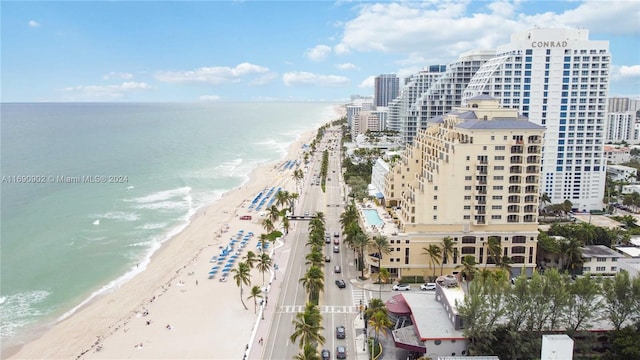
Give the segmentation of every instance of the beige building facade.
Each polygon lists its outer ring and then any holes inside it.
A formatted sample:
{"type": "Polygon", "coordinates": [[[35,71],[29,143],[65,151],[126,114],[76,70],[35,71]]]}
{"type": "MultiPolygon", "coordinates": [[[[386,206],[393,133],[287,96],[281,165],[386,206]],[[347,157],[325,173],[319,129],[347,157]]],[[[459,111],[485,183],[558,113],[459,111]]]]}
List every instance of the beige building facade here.
{"type": "MultiPolygon", "coordinates": [[[[479,268],[494,268],[494,261],[488,254],[487,243],[491,236],[500,239],[501,255],[510,258],[513,275],[518,274],[523,270],[530,274],[536,265],[536,254],[541,156],[544,127],[534,124],[519,114],[517,109],[500,108],[499,100],[485,95],[469,98],[465,107],[454,108],[450,113],[431,119],[428,128],[419,132],[413,144],[406,149],[403,160],[393,167],[385,179],[385,198],[399,231],[388,237],[392,250],[391,254],[383,256],[381,266],[400,276],[432,276],[430,261],[424,250],[432,244],[440,245],[446,236],[454,240],[454,258],[443,265],[445,274],[456,273],[463,257],[469,255],[474,257],[479,268]]],[[[440,274],[439,265],[436,274],[440,274]]]]}

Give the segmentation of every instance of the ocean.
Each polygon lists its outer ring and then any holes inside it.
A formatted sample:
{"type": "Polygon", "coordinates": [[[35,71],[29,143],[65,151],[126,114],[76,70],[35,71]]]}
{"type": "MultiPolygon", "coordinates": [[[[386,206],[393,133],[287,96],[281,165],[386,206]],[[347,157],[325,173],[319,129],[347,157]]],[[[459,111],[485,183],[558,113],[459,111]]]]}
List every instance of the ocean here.
{"type": "Polygon", "coordinates": [[[252,102],[224,103],[44,103],[0,104],[1,167],[0,268],[0,340],[5,347],[27,338],[33,329],[71,315],[78,307],[100,294],[115,288],[145,269],[152,253],[165,241],[185,228],[198,209],[217,200],[226,192],[245,183],[252,169],[267,162],[286,161],[287,148],[303,133],[336,118],[334,103],[252,102]]]}

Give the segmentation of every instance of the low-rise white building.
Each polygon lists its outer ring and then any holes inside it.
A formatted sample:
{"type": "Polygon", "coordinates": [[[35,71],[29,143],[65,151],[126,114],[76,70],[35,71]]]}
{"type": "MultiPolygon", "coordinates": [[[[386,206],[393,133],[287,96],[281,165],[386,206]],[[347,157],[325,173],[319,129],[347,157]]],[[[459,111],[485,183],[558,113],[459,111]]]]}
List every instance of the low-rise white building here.
{"type": "Polygon", "coordinates": [[[607,165],[607,174],[610,175],[612,180],[617,181],[624,181],[633,183],[636,182],[637,176],[637,169],[632,167],[621,165],[607,165]]]}
{"type": "Polygon", "coordinates": [[[618,259],[623,258],[623,255],[603,245],[588,245],[582,248],[583,256],[583,268],[582,266],[583,273],[588,273],[595,275],[614,276],[618,271],[618,259]]]}
{"type": "Polygon", "coordinates": [[[378,198],[383,198],[384,196],[383,194],[386,175],[389,173],[390,169],[389,165],[385,161],[380,158],[378,158],[375,162],[372,168],[371,183],[375,192],[375,196],[378,198]]]}
{"type": "Polygon", "coordinates": [[[632,279],[635,277],[640,276],[640,258],[622,258],[618,260],[618,271],[627,271],[632,279]]]}
{"type": "Polygon", "coordinates": [[[631,160],[630,147],[624,147],[604,146],[604,154],[607,160],[608,164],[617,164],[626,163],[631,160]]]}
{"type": "Polygon", "coordinates": [[[636,192],[640,193],[640,185],[632,184],[628,185],[623,185],[622,188],[621,193],[627,195],[625,194],[630,194],[636,192]]]}

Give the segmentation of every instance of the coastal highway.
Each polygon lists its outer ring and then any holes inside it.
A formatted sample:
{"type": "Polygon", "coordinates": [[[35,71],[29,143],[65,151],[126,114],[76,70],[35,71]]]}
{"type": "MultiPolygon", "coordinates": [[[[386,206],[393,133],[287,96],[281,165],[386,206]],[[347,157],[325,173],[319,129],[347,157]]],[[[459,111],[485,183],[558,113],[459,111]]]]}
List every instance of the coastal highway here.
{"type": "MultiPolygon", "coordinates": [[[[327,232],[331,234],[331,244],[325,244],[325,254],[331,256],[331,262],[325,264],[325,291],[321,294],[320,307],[323,318],[325,345],[320,347],[331,351],[331,359],[335,358],[336,345],[344,345],[347,349],[347,358],[351,354],[355,355],[355,344],[352,326],[353,320],[358,314],[358,304],[361,299],[365,302],[363,290],[352,287],[350,280],[357,276],[353,252],[344,245],[339,222],[339,218],[344,208],[346,196],[340,168],[339,135],[329,134],[324,137],[305,176],[301,199],[296,207],[296,214],[303,214],[306,210],[312,215],[319,211],[324,212],[327,232]],[[319,174],[322,161],[322,150],[332,146],[337,150],[330,150],[329,163],[325,194],[320,186],[310,185],[315,173],[319,174]],[[346,339],[337,339],[335,334],[336,326],[346,326],[346,339]],[[332,253],[334,239],[340,240],[340,253],[332,253]],[[347,285],[345,289],[339,289],[335,283],[335,279],[343,279],[347,285]],[[334,273],[334,268],[338,264],[341,268],[341,274],[334,273]],[[334,237],[336,232],[340,233],[339,239],[334,237]],[[334,143],[329,143],[329,139],[335,139],[334,143]]],[[[284,277],[278,299],[270,299],[267,311],[275,311],[268,336],[265,340],[263,357],[270,359],[293,359],[300,351],[298,345],[291,342],[290,337],[294,330],[293,321],[297,313],[303,311],[308,297],[300,281],[306,271],[305,259],[308,249],[305,245],[308,239],[308,222],[299,222],[288,236],[288,241],[293,241],[290,247],[288,270],[284,277]]]]}

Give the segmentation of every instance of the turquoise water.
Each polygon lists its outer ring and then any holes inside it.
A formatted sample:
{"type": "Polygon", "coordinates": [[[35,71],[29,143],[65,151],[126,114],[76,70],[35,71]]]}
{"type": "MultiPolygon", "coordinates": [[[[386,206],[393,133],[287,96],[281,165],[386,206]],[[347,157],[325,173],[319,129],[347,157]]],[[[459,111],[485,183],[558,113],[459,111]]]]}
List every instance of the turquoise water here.
{"type": "Polygon", "coordinates": [[[333,103],[228,103],[182,104],[44,104],[1,104],[1,212],[0,295],[0,334],[3,345],[12,343],[28,332],[31,327],[68,316],[83,302],[128,280],[144,269],[152,253],[166,240],[183,229],[197,209],[220,198],[223,193],[246,182],[248,173],[259,164],[284,159],[289,145],[301,134],[334,118],[333,103]],[[59,180],[84,176],[99,180],[103,176],[113,176],[114,183],[64,183],[59,180]],[[45,183],[23,183],[35,180],[45,183]]]}
{"type": "Polygon", "coordinates": [[[376,210],[368,209],[362,209],[363,212],[368,224],[370,225],[374,225],[376,226],[384,224],[383,220],[380,218],[378,213],[376,210]]]}

